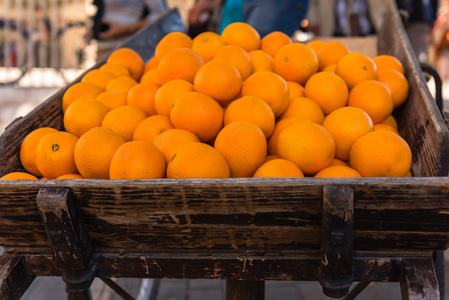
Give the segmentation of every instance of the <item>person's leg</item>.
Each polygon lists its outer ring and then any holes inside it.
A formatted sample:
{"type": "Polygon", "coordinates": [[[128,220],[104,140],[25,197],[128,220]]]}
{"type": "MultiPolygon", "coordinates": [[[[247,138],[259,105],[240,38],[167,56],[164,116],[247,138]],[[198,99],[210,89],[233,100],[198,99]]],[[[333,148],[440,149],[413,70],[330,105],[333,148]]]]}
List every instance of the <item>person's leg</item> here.
{"type": "Polygon", "coordinates": [[[296,0],[292,1],[286,0],[245,0],[243,16],[243,21],[254,27],[262,37],[273,31],[281,31],[291,36],[296,30],[300,28],[300,23],[306,16],[309,4],[309,0],[296,0]]]}

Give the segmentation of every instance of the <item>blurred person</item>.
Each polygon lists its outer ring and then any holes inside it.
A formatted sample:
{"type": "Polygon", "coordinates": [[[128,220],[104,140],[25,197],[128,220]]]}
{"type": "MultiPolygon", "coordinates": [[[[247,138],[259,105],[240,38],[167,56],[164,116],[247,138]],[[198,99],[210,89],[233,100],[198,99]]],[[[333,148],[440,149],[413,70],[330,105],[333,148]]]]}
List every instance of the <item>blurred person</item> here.
{"type": "Polygon", "coordinates": [[[188,13],[188,23],[190,27],[201,26],[210,21],[210,17],[213,11],[218,9],[220,12],[220,19],[218,33],[221,33],[224,28],[231,23],[236,22],[244,22],[254,27],[262,37],[273,31],[280,31],[290,36],[301,27],[300,23],[305,17],[307,13],[309,5],[309,0],[294,0],[290,1],[268,0],[227,0],[223,2],[215,0],[197,0],[188,13]]]}
{"type": "Polygon", "coordinates": [[[94,0],[93,3],[97,8],[97,12],[93,19],[93,24],[91,33],[91,37],[97,41],[97,61],[103,58],[114,49],[128,39],[133,34],[155,18],[168,8],[164,0],[94,0]]]}

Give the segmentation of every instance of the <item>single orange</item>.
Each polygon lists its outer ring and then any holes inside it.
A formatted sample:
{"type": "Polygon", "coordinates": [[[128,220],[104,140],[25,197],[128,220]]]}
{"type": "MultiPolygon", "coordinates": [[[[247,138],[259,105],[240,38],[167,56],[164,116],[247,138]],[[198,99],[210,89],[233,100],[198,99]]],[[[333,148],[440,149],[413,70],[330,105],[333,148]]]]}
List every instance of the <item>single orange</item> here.
{"type": "Polygon", "coordinates": [[[214,147],[216,149],[224,156],[229,165],[231,173],[231,177],[252,177],[257,169],[264,163],[267,152],[267,142],[264,134],[260,128],[253,123],[246,121],[234,121],[225,126],[218,134],[215,140],[214,147]]]}
{"type": "Polygon", "coordinates": [[[241,47],[247,51],[256,50],[254,49],[259,49],[261,41],[260,36],[256,29],[250,25],[246,23],[242,22],[236,22],[228,25],[224,28],[220,36],[223,41],[226,45],[236,45],[241,47]]]}
{"type": "Polygon", "coordinates": [[[114,131],[122,137],[126,141],[132,141],[134,131],[138,124],[149,116],[140,108],[134,106],[126,105],[114,109],[109,111],[104,117],[101,126],[108,128],[114,131]]]}
{"type": "Polygon", "coordinates": [[[304,93],[306,97],[315,101],[320,107],[325,115],[327,115],[337,109],[345,106],[348,100],[348,89],[344,80],[339,76],[331,72],[318,72],[310,77],[304,88],[304,93]]]}
{"type": "Polygon", "coordinates": [[[84,179],[84,177],[82,175],[74,173],[69,173],[71,174],[65,174],[57,177],[56,179],[60,180],[61,179],[84,179]]]}
{"type": "Polygon", "coordinates": [[[116,151],[121,145],[125,143],[124,139],[114,131],[105,127],[97,127],[90,130],[80,137],[74,148],[74,157],[77,168],[82,176],[87,179],[109,179],[109,169],[111,160],[116,151]]]}
{"type": "Polygon", "coordinates": [[[340,59],[346,55],[350,53],[350,51],[346,45],[339,41],[333,40],[335,41],[329,41],[324,43],[322,51],[319,55],[317,54],[319,65],[318,71],[322,71],[327,67],[331,65],[337,64],[340,59]]]}
{"type": "Polygon", "coordinates": [[[323,123],[323,127],[327,129],[331,133],[334,138],[336,146],[335,157],[345,161],[349,160],[349,156],[350,150],[354,142],[361,136],[374,130],[373,122],[367,113],[359,108],[346,106],[338,109],[327,116],[323,123]]]}
{"type": "Polygon", "coordinates": [[[100,88],[104,90],[109,82],[113,79],[114,79],[118,77],[112,73],[108,71],[104,71],[99,69],[94,69],[89,71],[82,77],[81,82],[85,82],[94,84],[100,87],[100,88]]]}
{"type": "Polygon", "coordinates": [[[201,142],[206,142],[214,139],[223,126],[224,113],[222,107],[212,98],[199,92],[192,91],[184,93],[177,98],[170,113],[170,119],[174,127],[191,131],[198,137],[201,142]]]}
{"type": "Polygon", "coordinates": [[[282,120],[289,117],[300,117],[305,118],[315,123],[322,125],[324,121],[324,114],[320,106],[314,101],[306,97],[294,97],[296,98],[291,98],[287,107],[283,114],[279,116],[278,120],[282,120]]]}
{"type": "Polygon", "coordinates": [[[35,176],[31,174],[24,172],[12,172],[7,174],[6,174],[0,178],[0,180],[37,180],[39,179],[35,176]]]}
{"type": "Polygon", "coordinates": [[[225,111],[224,118],[224,126],[234,121],[248,121],[253,123],[257,125],[263,131],[266,138],[267,138],[272,134],[275,124],[275,117],[273,112],[269,105],[265,101],[260,98],[256,96],[244,96],[231,102],[227,107],[225,111]]]}
{"type": "Polygon", "coordinates": [[[365,111],[371,118],[374,123],[379,123],[386,119],[393,111],[394,105],[391,92],[386,85],[374,80],[367,80],[358,84],[350,91],[347,105],[350,106],[357,107],[365,111]]]}
{"type": "Polygon", "coordinates": [[[128,69],[121,64],[117,63],[109,62],[110,63],[107,62],[100,67],[99,68],[100,70],[109,72],[113,74],[117,77],[126,76],[130,76],[130,73],[128,69]]]}
{"type": "Polygon", "coordinates": [[[103,119],[109,110],[102,102],[98,101],[93,98],[80,98],[75,101],[69,106],[64,114],[63,121],[65,130],[79,138],[79,137],[92,128],[96,127],[101,126],[103,119]]]}
{"type": "Polygon", "coordinates": [[[410,148],[406,141],[396,133],[384,130],[377,130],[364,135],[357,140],[352,146],[350,154],[350,165],[364,177],[404,177],[410,169],[412,161],[412,156],[410,148]]]}
{"type": "Polygon", "coordinates": [[[299,43],[291,43],[282,47],[276,54],[273,61],[274,71],[286,80],[289,81],[295,81],[304,86],[304,85],[310,77],[318,71],[318,60],[316,54],[309,46],[299,43]]]}
{"type": "Polygon", "coordinates": [[[381,122],[382,123],[387,124],[391,126],[397,130],[398,130],[398,124],[396,120],[393,115],[389,115],[386,119],[381,122]]]}
{"type": "Polygon", "coordinates": [[[314,175],[323,169],[329,166],[334,158],[335,152],[335,141],[331,134],[321,125],[311,122],[300,122],[289,125],[281,131],[278,137],[277,148],[279,157],[292,161],[298,166],[305,175],[310,176],[314,175]]]}
{"type": "Polygon", "coordinates": [[[285,159],[273,159],[266,162],[257,169],[253,176],[254,177],[304,177],[304,175],[297,165],[290,161],[285,159]]]}
{"type": "Polygon", "coordinates": [[[163,56],[160,60],[157,69],[157,76],[159,84],[162,85],[167,82],[174,79],[183,79],[189,82],[193,83],[195,75],[198,70],[204,63],[200,55],[190,49],[184,48],[179,48],[170,51],[163,56]]]}
{"type": "Polygon", "coordinates": [[[395,57],[391,55],[382,54],[384,55],[379,55],[373,58],[374,63],[376,64],[377,70],[379,72],[381,72],[385,70],[391,70],[391,69],[395,70],[399,72],[403,75],[405,75],[405,73],[403,65],[400,60],[395,57]]]}
{"type": "Polygon", "coordinates": [[[148,141],[131,141],[121,145],[114,154],[111,160],[109,171],[109,176],[111,180],[116,180],[120,179],[125,180],[148,179],[157,179],[165,177],[166,170],[166,166],[164,158],[158,148],[148,141]]]}
{"type": "Polygon", "coordinates": [[[350,90],[357,84],[367,80],[375,80],[377,77],[377,70],[376,66],[374,62],[371,58],[364,54],[355,52],[346,55],[339,60],[336,66],[335,73],[341,77],[345,81],[347,85],[350,90]]]}
{"type": "Polygon", "coordinates": [[[122,76],[114,79],[109,82],[106,87],[106,91],[115,90],[120,90],[126,92],[127,92],[134,86],[138,84],[138,81],[134,80],[134,79],[128,76],[122,76]]]}
{"type": "Polygon", "coordinates": [[[379,72],[376,80],[384,84],[388,87],[392,94],[394,105],[394,109],[400,106],[407,100],[409,93],[409,85],[408,81],[404,75],[399,72],[391,69],[379,72]]]}
{"type": "Polygon", "coordinates": [[[155,95],[160,87],[158,84],[152,83],[139,83],[130,89],[127,95],[127,105],[134,106],[140,108],[148,115],[153,115],[157,114],[156,112],[154,103],[155,95]]]}
{"type": "Polygon", "coordinates": [[[290,98],[300,97],[304,97],[304,87],[298,83],[293,81],[286,81],[287,83],[290,95],[290,98]]]}
{"type": "Polygon", "coordinates": [[[197,142],[192,142],[183,145],[178,148],[167,166],[167,178],[229,178],[230,174],[230,170],[228,164],[222,154],[208,144],[197,142]]]}
{"type": "Polygon", "coordinates": [[[327,66],[321,71],[326,72],[330,72],[335,73],[336,68],[337,64],[332,64],[327,66]]]}
{"type": "Polygon", "coordinates": [[[154,56],[147,60],[146,64],[145,62],[144,70],[144,74],[151,70],[152,70],[156,69],[159,61],[155,56],[154,56]]]}
{"type": "Polygon", "coordinates": [[[321,40],[313,40],[309,42],[306,45],[310,47],[315,53],[317,57],[318,61],[319,61],[320,56],[321,57],[324,50],[324,46],[325,42],[321,40]]]}
{"type": "Polygon", "coordinates": [[[278,50],[284,46],[288,44],[292,43],[292,39],[286,34],[282,32],[278,31],[274,31],[264,36],[261,40],[261,44],[260,49],[265,52],[269,54],[270,56],[274,57],[278,50]]]}
{"type": "Polygon", "coordinates": [[[39,142],[41,138],[47,134],[57,132],[57,130],[53,128],[47,127],[43,127],[36,129],[29,133],[24,139],[21,144],[20,151],[20,160],[22,165],[26,171],[38,177],[42,177],[42,174],[37,167],[36,162],[36,149],[39,142]]]}
{"type": "Polygon", "coordinates": [[[339,159],[338,158],[334,158],[332,161],[330,166],[349,166],[347,162],[339,159]]]}
{"type": "Polygon", "coordinates": [[[399,132],[391,125],[384,123],[376,123],[378,124],[374,124],[374,130],[385,130],[393,132],[397,134],[399,134],[399,132]]]}
{"type": "Polygon", "coordinates": [[[199,69],[195,77],[193,87],[194,85],[194,90],[205,94],[213,98],[222,105],[225,105],[238,97],[242,87],[242,78],[237,68],[227,61],[214,59],[207,63],[199,69]]]}
{"type": "Polygon", "coordinates": [[[196,142],[200,142],[197,136],[193,133],[189,131],[182,129],[167,129],[154,138],[153,143],[161,152],[163,155],[166,163],[168,164],[176,152],[179,147],[187,143],[196,142]]]}
{"type": "Polygon", "coordinates": [[[191,38],[187,34],[180,32],[174,31],[176,32],[171,32],[167,34],[160,40],[156,46],[155,51],[155,56],[157,61],[161,59],[165,54],[174,49],[181,48],[191,48],[193,42],[191,38]]]}
{"type": "Polygon", "coordinates": [[[36,149],[36,164],[42,175],[49,179],[53,179],[61,175],[71,173],[78,173],[78,171],[74,159],[74,147],[78,140],[78,138],[72,134],[62,131],[57,131],[59,132],[48,133],[41,138],[36,149]]]}
{"type": "Polygon", "coordinates": [[[156,137],[164,131],[174,128],[168,116],[162,115],[154,115],[148,117],[138,124],[134,131],[133,136],[133,140],[144,140],[152,143],[156,137]]]}
{"type": "Polygon", "coordinates": [[[303,117],[302,117],[296,116],[298,117],[287,117],[280,120],[276,123],[273,131],[267,141],[267,149],[269,154],[273,155],[277,155],[277,143],[278,137],[281,131],[288,126],[295,123],[302,122],[311,122],[311,121],[303,117]]]}
{"type": "Polygon", "coordinates": [[[157,69],[152,69],[144,73],[141,77],[139,82],[142,83],[152,83],[159,84],[158,78],[157,75],[157,69]]]}
{"type": "Polygon", "coordinates": [[[119,48],[113,51],[107,59],[107,63],[117,63],[122,65],[130,71],[130,75],[134,80],[138,81],[143,73],[144,66],[144,62],[141,56],[134,50],[130,48],[119,48]]]}
{"type": "Polygon", "coordinates": [[[229,62],[236,67],[239,72],[241,76],[243,81],[252,73],[253,67],[251,62],[251,58],[248,52],[241,47],[234,45],[228,45],[219,49],[215,55],[213,59],[217,60],[219,59],[224,60],[229,62]]]}
{"type": "Polygon", "coordinates": [[[62,100],[62,108],[64,113],[70,104],[74,101],[79,98],[95,98],[104,91],[96,85],[90,83],[82,82],[78,82],[68,87],[66,91],[64,92],[62,100]]]}
{"type": "Polygon", "coordinates": [[[211,61],[219,49],[220,49],[225,45],[218,34],[214,32],[206,31],[208,32],[203,32],[197,35],[193,40],[191,49],[200,55],[205,63],[211,61]]]}
{"type": "Polygon", "coordinates": [[[158,90],[155,95],[154,102],[154,106],[157,113],[161,115],[169,116],[173,105],[176,99],[183,93],[193,91],[193,84],[185,80],[181,79],[175,79],[167,82],[161,86],[158,90]]]}
{"type": "Polygon", "coordinates": [[[274,155],[268,154],[265,159],[265,162],[275,159],[279,159],[278,155],[274,155]]]}
{"type": "Polygon", "coordinates": [[[126,92],[122,90],[108,90],[110,91],[105,91],[98,95],[95,99],[100,102],[102,103],[110,110],[120,106],[126,105],[127,97],[127,92],[126,92]]]}
{"type": "Polygon", "coordinates": [[[264,71],[274,71],[273,68],[273,57],[271,56],[267,53],[261,50],[253,50],[249,52],[248,52],[251,61],[252,67],[253,72],[264,71]]]}
{"type": "Polygon", "coordinates": [[[326,168],[325,168],[319,172],[313,177],[318,178],[329,178],[334,177],[341,178],[345,178],[362,177],[361,174],[354,169],[348,166],[330,166],[326,168]]]}
{"type": "Polygon", "coordinates": [[[281,115],[286,109],[289,103],[290,95],[287,83],[282,77],[272,72],[258,72],[253,74],[245,80],[242,86],[241,93],[242,96],[246,96],[250,95],[259,97],[269,104],[276,117],[281,115]]]}

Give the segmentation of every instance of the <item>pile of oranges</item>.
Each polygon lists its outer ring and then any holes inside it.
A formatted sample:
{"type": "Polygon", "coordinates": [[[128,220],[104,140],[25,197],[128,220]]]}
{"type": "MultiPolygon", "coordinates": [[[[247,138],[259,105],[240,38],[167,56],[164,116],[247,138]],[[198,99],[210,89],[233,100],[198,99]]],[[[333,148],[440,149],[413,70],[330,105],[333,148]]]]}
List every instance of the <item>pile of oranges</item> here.
{"type": "Polygon", "coordinates": [[[361,53],[353,53],[342,43],[336,40],[327,42],[316,40],[306,44],[293,42],[288,36],[280,32],[273,32],[262,38],[254,28],[244,23],[232,23],[219,35],[213,32],[205,32],[192,39],[183,32],[170,32],[158,43],[153,57],[145,62],[133,49],[121,48],[112,52],[105,64],[84,74],[81,81],[70,86],[63,95],[62,104],[65,132],[49,128],[40,128],[30,133],[21,143],[20,160],[28,173],[16,172],[5,175],[2,179],[65,179],[144,179],[169,178],[284,177],[395,177],[410,176],[412,157],[409,146],[399,134],[396,121],[392,115],[394,109],[402,105],[408,97],[409,87],[401,62],[393,56],[381,55],[371,58],[361,53]]]}

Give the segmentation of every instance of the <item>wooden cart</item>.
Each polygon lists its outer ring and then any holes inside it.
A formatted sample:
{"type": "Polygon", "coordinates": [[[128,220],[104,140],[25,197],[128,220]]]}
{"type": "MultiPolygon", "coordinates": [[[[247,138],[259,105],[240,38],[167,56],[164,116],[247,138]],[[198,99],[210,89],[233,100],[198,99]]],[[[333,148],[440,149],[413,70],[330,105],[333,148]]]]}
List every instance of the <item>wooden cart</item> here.
{"type": "MultiPolygon", "coordinates": [[[[264,280],[319,281],[327,296],[353,298],[370,282],[400,282],[403,299],[439,299],[444,292],[443,283],[442,252],[449,247],[449,133],[444,121],[426,86],[426,82],[412,51],[393,1],[385,1],[386,11],[384,27],[377,37],[377,52],[396,56],[403,62],[410,85],[410,99],[396,113],[401,135],[408,141],[413,153],[413,178],[343,178],[332,179],[298,178],[254,178],[174,180],[170,179],[125,181],[91,180],[0,181],[0,243],[6,250],[0,258],[0,299],[19,299],[36,276],[62,276],[71,294],[82,297],[94,278],[132,277],[136,278],[227,279],[227,299],[264,299],[264,280]],[[348,291],[352,282],[361,282],[355,289],[348,291]]],[[[19,158],[20,143],[27,134],[38,127],[47,126],[62,129],[61,99],[67,87],[62,89],[26,116],[13,122],[0,139],[0,174],[22,170],[19,158]]],[[[147,59],[152,55],[156,44],[167,32],[184,29],[176,10],[172,10],[141,31],[126,44],[147,59]]]]}

